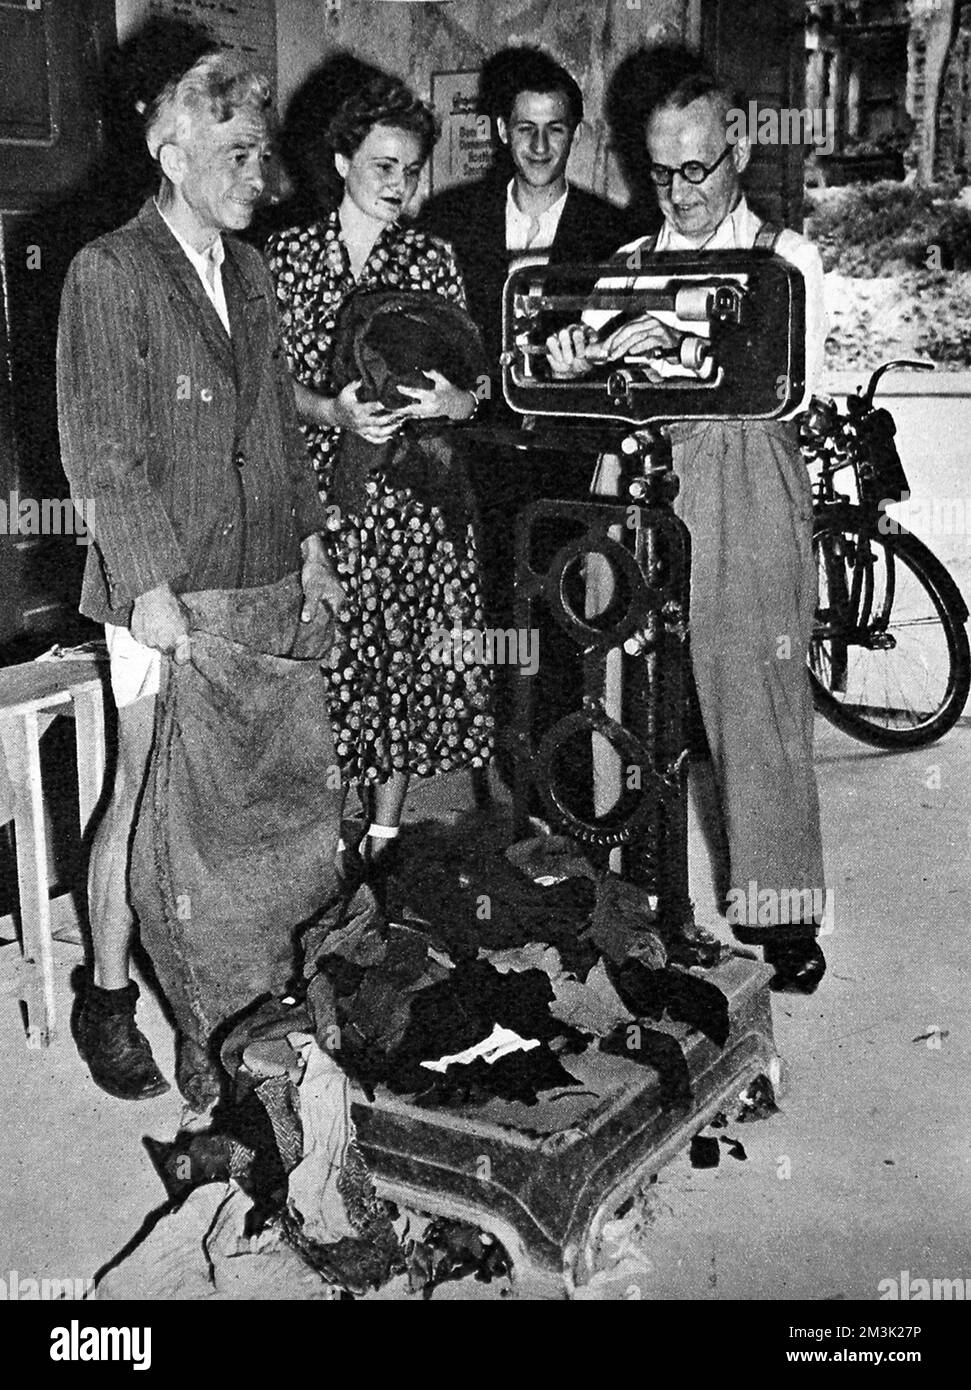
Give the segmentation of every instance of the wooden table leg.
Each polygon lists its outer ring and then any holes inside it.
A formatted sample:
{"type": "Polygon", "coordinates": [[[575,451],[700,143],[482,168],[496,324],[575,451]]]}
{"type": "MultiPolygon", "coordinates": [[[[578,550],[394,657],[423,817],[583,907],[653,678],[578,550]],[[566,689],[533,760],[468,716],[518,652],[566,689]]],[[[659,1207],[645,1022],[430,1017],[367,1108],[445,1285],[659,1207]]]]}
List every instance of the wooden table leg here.
{"type": "Polygon", "coordinates": [[[105,767],[105,727],[103,693],[99,685],[74,695],[80,827],[82,839],[89,829],[92,816],[100,801],[104,785],[105,767]]]}
{"type": "Polygon", "coordinates": [[[38,714],[31,710],[0,721],[10,778],[16,797],[15,825],[22,942],[24,965],[35,980],[39,971],[42,996],[41,1018],[31,1015],[32,1000],[28,999],[28,1047],[45,1048],[53,1037],[56,1017],[55,1009],[46,833],[40,760],[38,714]]]}

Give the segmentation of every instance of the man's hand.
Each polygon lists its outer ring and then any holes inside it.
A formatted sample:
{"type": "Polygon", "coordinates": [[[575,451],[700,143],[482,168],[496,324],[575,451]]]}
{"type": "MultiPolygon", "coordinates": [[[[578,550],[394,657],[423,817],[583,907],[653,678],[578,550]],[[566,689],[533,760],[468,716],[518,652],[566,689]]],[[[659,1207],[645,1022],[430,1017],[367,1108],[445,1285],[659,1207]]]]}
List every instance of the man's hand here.
{"type": "Polygon", "coordinates": [[[312,535],[302,542],[303,563],[301,577],[304,599],[300,620],[306,624],[325,614],[329,616],[335,614],[346,600],[346,594],[334,573],[319,535],[312,535]]]}
{"type": "Polygon", "coordinates": [[[436,418],[445,416],[453,420],[466,420],[474,413],[475,403],[472,393],[455,385],[434,369],[428,369],[423,373],[435,383],[431,389],[413,388],[398,384],[397,388],[400,393],[411,398],[416,403],[402,409],[401,414],[413,418],[436,418]]]}
{"type": "Polygon", "coordinates": [[[650,314],[644,314],[626,323],[612,333],[603,344],[604,356],[608,361],[626,357],[659,356],[677,346],[682,335],[650,314]]]}
{"type": "Polygon", "coordinates": [[[131,634],[138,641],[147,646],[171,655],[178,665],[189,662],[191,651],[188,620],[185,609],[166,583],[135,598],[131,622],[131,634]]]}
{"type": "Polygon", "coordinates": [[[358,399],[357,391],[361,384],[360,380],[349,382],[332,402],[333,425],[356,434],[373,444],[383,444],[388,442],[400,428],[405,410],[390,411],[379,402],[363,402],[358,399]]]}
{"type": "Polygon", "coordinates": [[[553,376],[560,379],[570,379],[586,375],[594,364],[604,361],[604,354],[596,332],[589,325],[575,324],[561,330],[547,339],[547,356],[553,376]]]}

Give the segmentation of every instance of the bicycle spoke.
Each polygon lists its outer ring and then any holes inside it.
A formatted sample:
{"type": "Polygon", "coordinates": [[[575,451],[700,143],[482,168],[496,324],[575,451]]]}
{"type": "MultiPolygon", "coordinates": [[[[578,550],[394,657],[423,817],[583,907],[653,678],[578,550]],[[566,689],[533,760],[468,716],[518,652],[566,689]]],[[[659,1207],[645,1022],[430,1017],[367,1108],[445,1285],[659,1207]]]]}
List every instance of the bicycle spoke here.
{"type": "Polygon", "coordinates": [[[843,601],[844,622],[840,623],[839,591],[852,594],[852,565],[835,564],[833,554],[858,556],[850,538],[821,529],[815,539],[820,591],[816,633],[810,651],[810,669],[833,705],[833,717],[845,716],[847,731],[877,742],[909,739],[941,719],[941,712],[954,703],[955,683],[952,623],[921,558],[919,545],[896,546],[874,536],[870,541],[866,559],[871,598],[869,630],[861,615],[847,611],[853,600],[843,601]]]}

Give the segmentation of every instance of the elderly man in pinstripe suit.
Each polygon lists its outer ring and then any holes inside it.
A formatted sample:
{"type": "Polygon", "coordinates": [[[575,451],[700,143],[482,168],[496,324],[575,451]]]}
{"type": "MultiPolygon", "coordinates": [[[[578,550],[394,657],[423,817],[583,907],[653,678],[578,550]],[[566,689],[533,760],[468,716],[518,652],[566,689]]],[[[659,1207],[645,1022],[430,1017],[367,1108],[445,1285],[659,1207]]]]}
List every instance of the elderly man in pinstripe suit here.
{"type": "MultiPolygon", "coordinates": [[[[266,83],[222,53],[212,53],[164,88],[146,114],[146,140],[160,171],[160,190],[130,223],[85,247],[73,261],[63,291],[58,348],[58,401],[63,462],[75,497],[93,501],[97,523],[83,584],[81,612],[106,626],[112,687],[118,710],[119,759],[112,799],[93,843],[88,885],[95,965],[74,1028],[79,1046],[97,1083],[112,1095],[137,1100],[169,1089],[135,1020],[136,984],[129,980],[128,956],[133,920],[127,888],[131,834],[152,741],[161,653],[181,663],[189,659],[191,638],[180,593],[210,589],[246,589],[301,571],[306,622],[342,595],[319,540],[324,518],[294,412],[291,383],[279,346],[272,288],[258,253],[226,233],[247,228],[264,187],[269,91],[266,83]]],[[[194,1103],[205,1097],[205,1061],[184,1043],[176,1060],[180,1090],[194,1103]]]]}

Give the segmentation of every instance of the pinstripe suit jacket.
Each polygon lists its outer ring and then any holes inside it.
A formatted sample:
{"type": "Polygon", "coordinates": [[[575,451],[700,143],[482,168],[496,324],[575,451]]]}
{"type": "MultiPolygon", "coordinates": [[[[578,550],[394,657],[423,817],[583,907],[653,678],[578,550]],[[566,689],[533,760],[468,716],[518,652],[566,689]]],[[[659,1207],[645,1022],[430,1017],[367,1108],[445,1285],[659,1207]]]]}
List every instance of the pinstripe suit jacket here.
{"type": "Polygon", "coordinates": [[[83,247],[69,268],[62,295],[57,352],[58,412],[62,459],[74,496],[92,505],[94,544],[88,551],[80,611],[96,621],[129,624],[133,599],[166,581],[176,592],[220,588],[245,588],[273,582],[300,567],[300,540],[324,527],[324,515],[296,417],[292,386],[280,346],[272,284],[258,252],[227,235],[223,277],[232,334],[228,336],[194,269],[150,199],[131,222],[83,247]]]}

